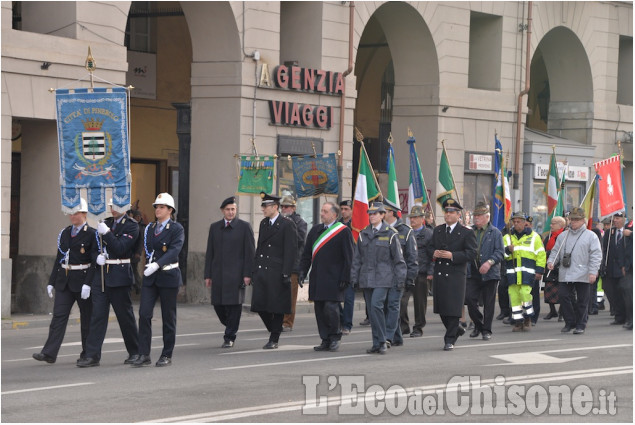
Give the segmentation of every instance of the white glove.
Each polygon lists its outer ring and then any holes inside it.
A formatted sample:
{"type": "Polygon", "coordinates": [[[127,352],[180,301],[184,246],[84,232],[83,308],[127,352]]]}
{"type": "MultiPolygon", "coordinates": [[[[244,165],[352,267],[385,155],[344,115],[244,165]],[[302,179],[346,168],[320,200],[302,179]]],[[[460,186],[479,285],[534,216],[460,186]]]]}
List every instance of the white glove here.
{"type": "Polygon", "coordinates": [[[52,285],[48,285],[47,288],[47,290],[49,298],[53,298],[53,291],[54,287],[52,285]]]}
{"type": "Polygon", "coordinates": [[[110,230],[110,229],[106,223],[102,222],[100,222],[99,224],[98,222],[97,230],[100,235],[102,235],[107,234],[110,230]]]}
{"type": "Polygon", "coordinates": [[[97,258],[96,263],[100,266],[101,266],[105,265],[106,259],[106,258],[104,254],[99,254],[97,258]]]}
{"type": "Polygon", "coordinates": [[[150,263],[145,266],[146,268],[144,272],[144,276],[149,276],[156,272],[160,267],[158,263],[154,262],[150,263]]]}
{"type": "Polygon", "coordinates": [[[81,298],[84,299],[84,300],[89,298],[91,290],[90,286],[84,284],[82,287],[81,294],[81,298]]]}

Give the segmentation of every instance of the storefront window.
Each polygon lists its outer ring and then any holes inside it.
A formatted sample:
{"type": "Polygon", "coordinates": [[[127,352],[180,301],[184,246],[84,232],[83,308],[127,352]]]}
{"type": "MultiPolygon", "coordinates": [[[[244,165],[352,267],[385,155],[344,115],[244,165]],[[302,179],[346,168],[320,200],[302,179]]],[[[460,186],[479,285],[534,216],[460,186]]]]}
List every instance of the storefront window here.
{"type": "MultiPolygon", "coordinates": [[[[538,181],[533,183],[533,204],[530,212],[529,213],[533,218],[533,226],[534,230],[540,233],[547,231],[544,227],[547,216],[547,211],[546,198],[544,192],[544,181],[538,181]]],[[[571,210],[572,208],[580,206],[580,204],[584,195],[584,183],[580,182],[568,182],[565,184],[564,201],[565,199],[564,210],[565,213],[571,210]]]]}
{"type": "Polygon", "coordinates": [[[477,202],[485,202],[492,207],[493,181],[493,174],[465,174],[464,192],[462,196],[462,205],[466,211],[473,211],[477,202]]]}

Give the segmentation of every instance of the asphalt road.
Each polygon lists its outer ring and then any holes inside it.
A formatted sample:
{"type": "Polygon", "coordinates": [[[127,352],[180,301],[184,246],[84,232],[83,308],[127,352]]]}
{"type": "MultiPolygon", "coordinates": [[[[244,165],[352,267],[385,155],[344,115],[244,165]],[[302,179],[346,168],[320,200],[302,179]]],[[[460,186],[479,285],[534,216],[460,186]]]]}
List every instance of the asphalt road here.
{"type": "MultiPolygon", "coordinates": [[[[179,306],[176,347],[171,368],[134,368],[123,365],[126,354],[116,321],[110,322],[100,367],[81,369],[74,365],[80,351],[78,324],[70,325],[57,362],[51,365],[33,360],[31,354],[40,350],[49,331],[45,326],[2,330],[1,421],[9,422],[389,422],[633,422],[633,333],[611,324],[608,310],[591,317],[586,335],[560,334],[561,322],[540,320],[537,327],[526,333],[511,333],[511,328],[495,320],[493,337],[490,342],[462,336],[453,352],[443,352],[443,327],[438,316],[428,312],[428,323],[421,338],[405,338],[405,346],[391,348],[387,355],[368,355],[365,350],[371,346],[370,328],[355,326],[351,335],[344,337],[339,352],[314,352],[312,347],[320,343],[313,313],[298,314],[294,331],[282,335],[279,350],[262,350],[269,337],[258,316],[244,313],[236,345],[231,349],[221,349],[223,329],[210,306],[179,306]]],[[[152,360],[158,360],[162,344],[160,312],[155,312],[152,360]]],[[[355,324],[363,319],[356,310],[355,324]]]]}

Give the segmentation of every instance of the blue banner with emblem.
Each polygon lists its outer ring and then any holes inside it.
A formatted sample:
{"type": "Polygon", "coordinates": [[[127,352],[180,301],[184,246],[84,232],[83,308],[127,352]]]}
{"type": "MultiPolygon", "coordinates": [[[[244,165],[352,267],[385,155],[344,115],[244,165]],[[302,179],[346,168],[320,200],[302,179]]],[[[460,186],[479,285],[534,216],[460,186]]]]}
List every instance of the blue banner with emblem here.
{"type": "Polygon", "coordinates": [[[129,208],[131,197],[131,186],[128,117],[128,96],[127,89],[122,87],[108,88],[80,89],[56,89],[56,106],[60,167],[60,176],[62,211],[66,213],[74,213],[80,205],[80,189],[86,189],[88,194],[88,212],[99,217],[103,215],[107,209],[106,188],[112,189],[113,208],[124,213],[129,208]]]}
{"type": "Polygon", "coordinates": [[[296,194],[298,198],[318,196],[322,194],[332,194],[337,195],[339,191],[339,184],[336,157],[336,153],[313,156],[292,157],[292,165],[294,180],[296,194]]]}

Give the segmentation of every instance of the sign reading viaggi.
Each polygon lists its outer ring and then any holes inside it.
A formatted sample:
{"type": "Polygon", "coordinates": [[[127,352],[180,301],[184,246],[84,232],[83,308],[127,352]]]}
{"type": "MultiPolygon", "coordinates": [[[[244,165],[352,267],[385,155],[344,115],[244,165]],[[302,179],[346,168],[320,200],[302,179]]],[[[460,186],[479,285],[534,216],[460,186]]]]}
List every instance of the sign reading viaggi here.
{"type": "MultiPolygon", "coordinates": [[[[311,93],[341,95],[344,88],[344,79],[341,73],[293,66],[279,65],[273,70],[273,83],[277,88],[311,93]]],[[[303,104],[294,102],[269,100],[271,124],[276,125],[304,127],[314,127],[320,129],[330,129],[333,121],[333,110],[331,106],[303,104]]],[[[259,86],[272,87],[272,80],[267,65],[263,64],[259,86]]]]}

